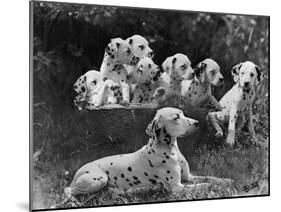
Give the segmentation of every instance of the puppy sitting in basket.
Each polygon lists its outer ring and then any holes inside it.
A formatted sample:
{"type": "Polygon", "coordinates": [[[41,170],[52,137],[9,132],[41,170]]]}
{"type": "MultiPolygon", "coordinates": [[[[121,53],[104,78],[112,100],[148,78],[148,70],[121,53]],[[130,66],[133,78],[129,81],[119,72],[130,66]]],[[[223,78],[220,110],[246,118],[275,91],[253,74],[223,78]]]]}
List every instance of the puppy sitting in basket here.
{"type": "Polygon", "coordinates": [[[117,102],[114,100],[121,101],[122,99],[122,95],[120,85],[110,80],[103,81],[100,72],[92,70],[87,72],[83,75],[78,78],[73,87],[75,91],[78,95],[74,98],[74,103],[78,110],[82,110],[83,108],[90,109],[107,104],[114,104],[117,102]]]}
{"type": "Polygon", "coordinates": [[[209,185],[208,183],[225,183],[228,185],[232,184],[232,180],[219,178],[210,176],[195,176],[191,174],[186,160],[179,150],[177,143],[177,137],[189,134],[196,130],[199,122],[195,120],[185,117],[182,111],[178,109],[169,107],[158,110],[153,120],[148,126],[146,132],[150,137],[147,145],[137,151],[132,153],[105,157],[89,163],[80,168],[75,174],[70,186],[64,189],[68,200],[78,194],[84,194],[97,192],[107,186],[112,187],[113,190],[119,193],[128,192],[140,192],[152,189],[157,189],[164,188],[171,192],[180,192],[186,189],[205,187],[209,185]],[[194,183],[189,185],[182,184],[182,179],[194,183]]]}
{"type": "Polygon", "coordinates": [[[130,103],[150,103],[152,102],[152,98],[155,91],[158,87],[158,83],[157,83],[160,77],[163,72],[163,70],[159,68],[159,66],[154,63],[151,58],[145,57],[141,59],[140,60],[137,64],[130,72],[128,76],[128,80],[130,85],[134,85],[131,88],[132,98],[132,102],[130,103]]]}
{"type": "Polygon", "coordinates": [[[77,80],[74,85],[74,89],[78,94],[74,100],[75,104],[79,109],[85,108],[92,109],[90,108],[108,104],[123,104],[121,103],[128,104],[129,102],[129,86],[127,82],[127,71],[123,64],[127,64],[134,65],[139,61],[139,58],[134,56],[131,49],[130,45],[121,38],[115,38],[110,41],[105,50],[105,53],[100,72],[93,70],[89,71],[77,80]]]}

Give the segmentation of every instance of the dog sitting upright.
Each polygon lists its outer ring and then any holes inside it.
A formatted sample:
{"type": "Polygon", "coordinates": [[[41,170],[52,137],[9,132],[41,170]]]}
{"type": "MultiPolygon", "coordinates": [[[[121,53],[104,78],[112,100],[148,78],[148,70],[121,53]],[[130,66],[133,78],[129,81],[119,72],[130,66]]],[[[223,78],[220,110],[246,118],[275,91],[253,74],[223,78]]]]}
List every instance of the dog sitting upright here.
{"type": "Polygon", "coordinates": [[[189,80],[193,79],[194,75],[194,71],[191,67],[191,63],[189,59],[186,55],[179,53],[176,54],[167,58],[166,59],[162,64],[162,69],[163,67],[164,72],[160,77],[158,81],[158,88],[153,95],[153,97],[158,104],[160,105],[164,105],[171,100],[170,97],[173,97],[172,102],[173,100],[175,106],[179,106],[180,105],[174,102],[178,100],[179,100],[182,88],[182,84],[181,86],[182,81],[186,79],[189,80]],[[175,99],[173,98],[176,97],[175,99]]]}
{"type": "Polygon", "coordinates": [[[159,68],[159,66],[154,63],[151,58],[145,57],[141,59],[140,60],[134,68],[129,74],[128,77],[128,81],[129,83],[135,85],[131,87],[131,89],[133,98],[132,99],[132,103],[150,103],[152,102],[152,98],[154,93],[157,88],[157,83],[159,78],[163,72],[163,70],[159,68]]]}
{"type": "Polygon", "coordinates": [[[237,65],[233,67],[231,71],[234,81],[236,84],[224,95],[220,101],[220,105],[222,106],[222,111],[214,112],[210,112],[208,115],[208,120],[216,130],[215,137],[223,137],[223,131],[221,127],[224,123],[228,123],[228,133],[226,141],[227,144],[232,145],[235,143],[235,129],[239,129],[244,126],[245,118],[248,118],[248,124],[249,132],[255,144],[257,141],[256,135],[253,127],[252,114],[252,106],[255,96],[255,85],[257,85],[261,78],[261,72],[259,67],[250,61],[246,61],[237,65]]]}
{"type": "Polygon", "coordinates": [[[211,85],[218,86],[223,83],[223,77],[220,72],[220,68],[218,64],[214,60],[210,59],[206,59],[199,63],[194,69],[195,75],[194,79],[190,80],[186,80],[182,81],[181,99],[186,103],[196,108],[204,107],[210,104],[214,106],[217,110],[221,110],[221,106],[215,98],[211,93],[211,85]]]}
{"type": "Polygon", "coordinates": [[[129,104],[130,100],[130,90],[129,85],[127,81],[128,72],[124,65],[126,64],[131,65],[136,65],[139,60],[139,57],[136,57],[133,53],[131,48],[129,44],[122,39],[120,38],[113,38],[107,46],[105,50],[105,54],[103,60],[100,70],[102,80],[106,81],[108,79],[112,80],[112,81],[117,83],[120,85],[122,93],[122,102],[117,102],[117,99],[115,103],[126,104],[124,105],[129,104]]]}

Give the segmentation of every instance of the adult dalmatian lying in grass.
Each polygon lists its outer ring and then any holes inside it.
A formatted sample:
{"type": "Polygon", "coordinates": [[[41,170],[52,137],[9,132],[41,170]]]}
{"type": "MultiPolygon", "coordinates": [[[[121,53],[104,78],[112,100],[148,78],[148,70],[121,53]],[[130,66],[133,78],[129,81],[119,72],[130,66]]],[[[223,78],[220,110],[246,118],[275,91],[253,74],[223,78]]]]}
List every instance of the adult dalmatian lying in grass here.
{"type": "Polygon", "coordinates": [[[75,174],[70,186],[64,189],[67,199],[74,198],[75,195],[82,194],[93,193],[97,192],[106,186],[114,188],[114,191],[122,193],[127,192],[140,192],[155,188],[157,189],[164,188],[170,192],[180,192],[186,189],[204,187],[210,185],[207,183],[227,183],[232,184],[232,179],[226,179],[210,176],[193,176],[190,172],[188,163],[180,151],[177,144],[177,137],[192,133],[197,129],[199,122],[195,120],[185,117],[182,111],[175,108],[168,107],[158,110],[153,120],[147,127],[146,132],[150,138],[147,145],[144,146],[139,150],[133,153],[105,157],[89,163],[80,168],[75,174]],[[193,184],[186,185],[182,184],[182,180],[191,181],[193,184]]]}

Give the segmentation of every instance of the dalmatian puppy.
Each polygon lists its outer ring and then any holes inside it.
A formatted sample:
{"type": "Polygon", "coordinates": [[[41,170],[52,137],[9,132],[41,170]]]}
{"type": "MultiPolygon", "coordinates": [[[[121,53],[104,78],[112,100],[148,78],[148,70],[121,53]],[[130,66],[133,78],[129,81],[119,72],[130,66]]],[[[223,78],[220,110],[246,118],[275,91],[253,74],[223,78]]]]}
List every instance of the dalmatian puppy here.
{"type": "Polygon", "coordinates": [[[226,123],[228,123],[228,132],[226,140],[226,143],[232,146],[235,142],[235,129],[239,129],[244,126],[245,118],[248,118],[248,126],[250,135],[252,138],[254,143],[258,142],[256,136],[253,126],[252,115],[252,106],[255,96],[255,91],[254,87],[258,84],[261,78],[261,72],[259,67],[250,61],[246,61],[237,65],[233,67],[231,71],[234,81],[236,84],[224,95],[220,101],[220,105],[222,106],[222,111],[216,112],[210,112],[208,115],[208,120],[216,130],[215,137],[223,137],[223,131],[221,127],[226,123]]]}
{"type": "Polygon", "coordinates": [[[85,100],[87,97],[92,95],[92,94],[97,88],[102,81],[100,72],[99,72],[95,70],[91,70],[86,73],[78,78],[76,82],[74,83],[73,88],[78,95],[80,96],[81,100],[85,100]]]}
{"type": "Polygon", "coordinates": [[[134,84],[132,91],[133,96],[132,103],[151,103],[153,94],[157,88],[157,83],[159,78],[163,72],[164,71],[158,67],[150,58],[146,57],[145,57],[141,59],[133,70],[128,76],[129,82],[130,84],[134,84]]]}
{"type": "Polygon", "coordinates": [[[162,66],[165,72],[169,77],[168,81],[165,79],[169,84],[169,89],[174,92],[179,93],[181,92],[181,82],[185,79],[189,79],[187,80],[193,79],[194,75],[194,71],[191,67],[191,63],[189,59],[186,55],[179,53],[167,58],[163,63],[162,66]]]}
{"type": "Polygon", "coordinates": [[[146,56],[146,57],[153,58],[154,54],[152,49],[149,46],[149,42],[143,37],[139,35],[134,35],[126,39],[126,42],[130,45],[135,56],[142,58],[146,56]]]}
{"type": "Polygon", "coordinates": [[[117,103],[126,104],[124,105],[129,104],[130,100],[130,91],[127,79],[128,72],[124,66],[124,64],[135,65],[139,60],[139,58],[135,56],[132,52],[130,45],[126,43],[123,39],[119,38],[113,38],[115,39],[111,39],[111,41],[106,48],[104,58],[100,69],[102,80],[106,80],[109,79],[119,84],[121,88],[123,101],[117,103]]]}
{"type": "Polygon", "coordinates": [[[180,152],[177,145],[177,137],[189,134],[196,130],[199,123],[198,121],[185,117],[181,110],[174,108],[163,108],[158,110],[153,120],[148,126],[146,131],[150,137],[147,145],[137,151],[132,153],[105,157],[89,163],[81,167],[76,173],[69,187],[65,188],[65,193],[68,199],[78,194],[94,193],[107,186],[113,188],[115,192],[139,192],[151,189],[156,187],[165,188],[169,191],[174,192],[179,192],[186,188],[197,186],[206,186],[206,182],[221,182],[229,179],[222,179],[214,177],[196,176],[191,175],[187,162],[184,157],[180,152]],[[184,185],[181,183],[182,175],[188,180],[199,184],[192,185],[184,185]],[[203,180],[204,183],[200,184],[203,180]]]}
{"type": "Polygon", "coordinates": [[[82,110],[83,106],[89,97],[93,95],[95,92],[95,91],[102,82],[100,72],[99,72],[95,70],[90,70],[78,78],[76,82],[74,83],[73,88],[78,95],[75,97],[74,102],[75,106],[78,107],[79,110],[82,110]]]}
{"type": "Polygon", "coordinates": [[[194,69],[195,75],[194,79],[190,80],[183,80],[182,83],[181,97],[184,102],[189,104],[194,107],[198,108],[203,107],[207,105],[213,105],[217,110],[221,110],[221,107],[219,103],[211,93],[211,86],[219,86],[223,83],[224,79],[220,71],[219,65],[213,60],[208,58],[198,64],[194,69]]]}
{"type": "MultiPolygon", "coordinates": [[[[132,36],[127,38],[126,41],[128,45],[130,45],[131,48],[133,53],[136,57],[141,58],[147,57],[152,59],[154,55],[153,52],[153,50],[149,47],[149,43],[145,38],[140,35],[134,35],[132,36]]],[[[136,67],[133,65],[123,65],[126,67],[128,74],[129,74],[134,71],[136,67]]],[[[135,85],[134,83],[130,83],[130,89],[133,90],[135,89],[135,85]]]]}
{"type": "Polygon", "coordinates": [[[165,101],[169,94],[175,94],[179,96],[180,96],[182,88],[181,82],[186,79],[190,80],[194,78],[194,71],[191,67],[191,63],[189,59],[186,55],[179,53],[178,53],[174,55],[169,57],[162,63],[162,67],[164,71],[164,72],[161,76],[159,82],[159,88],[154,92],[153,97],[158,103],[163,102],[165,101]]]}
{"type": "Polygon", "coordinates": [[[90,108],[95,107],[96,107],[107,104],[112,104],[117,102],[114,102],[114,98],[121,100],[122,97],[121,92],[120,86],[116,83],[115,83],[111,80],[106,80],[105,82],[102,80],[100,72],[99,72],[95,70],[92,70],[87,72],[83,75],[78,78],[73,87],[76,93],[78,94],[75,98],[74,102],[76,107],[80,110],[84,108],[92,109],[90,108]]]}

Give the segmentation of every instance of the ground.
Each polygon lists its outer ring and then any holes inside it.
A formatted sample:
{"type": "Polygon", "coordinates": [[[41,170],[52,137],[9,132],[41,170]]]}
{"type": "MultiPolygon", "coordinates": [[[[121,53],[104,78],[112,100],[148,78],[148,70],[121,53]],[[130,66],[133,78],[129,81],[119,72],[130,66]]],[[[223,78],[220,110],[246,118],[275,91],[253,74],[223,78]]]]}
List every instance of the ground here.
{"type": "MultiPolygon", "coordinates": [[[[248,135],[242,132],[238,137],[239,145],[232,147],[218,143],[214,145],[201,145],[195,148],[194,152],[187,157],[193,174],[200,175],[211,175],[221,177],[230,178],[234,180],[234,187],[231,188],[223,185],[211,185],[208,188],[199,190],[197,189],[177,194],[170,194],[166,191],[149,191],[145,193],[130,195],[118,195],[105,188],[101,191],[95,194],[91,194],[78,197],[80,204],[70,201],[63,205],[59,205],[59,207],[79,207],[111,205],[118,205],[138,203],[158,202],[177,201],[199,199],[208,199],[230,197],[241,196],[264,195],[268,195],[268,145],[266,128],[259,126],[262,130],[258,132],[258,137],[261,142],[257,147],[249,143],[248,135]]],[[[49,159],[35,161],[34,178],[33,176],[34,184],[33,196],[34,198],[34,208],[45,208],[61,202],[64,198],[63,193],[64,188],[70,183],[74,171],[70,171],[70,173],[66,170],[65,163],[53,162],[49,159]]]]}

